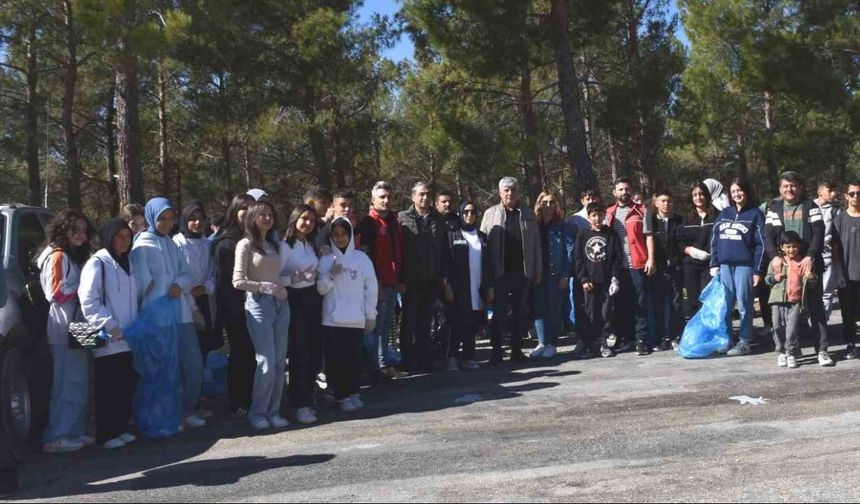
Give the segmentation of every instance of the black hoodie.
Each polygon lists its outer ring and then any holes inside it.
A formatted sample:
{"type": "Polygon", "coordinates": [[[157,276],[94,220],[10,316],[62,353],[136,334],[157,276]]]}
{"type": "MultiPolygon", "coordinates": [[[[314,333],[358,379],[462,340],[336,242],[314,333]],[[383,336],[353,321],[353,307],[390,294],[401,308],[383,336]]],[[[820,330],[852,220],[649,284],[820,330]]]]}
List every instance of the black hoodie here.
{"type": "Polygon", "coordinates": [[[578,233],[575,248],[575,269],[577,281],[581,284],[589,282],[597,286],[608,286],[613,277],[619,278],[623,270],[621,259],[621,246],[616,234],[606,226],[602,226],[599,232],[589,228],[578,233]]]}

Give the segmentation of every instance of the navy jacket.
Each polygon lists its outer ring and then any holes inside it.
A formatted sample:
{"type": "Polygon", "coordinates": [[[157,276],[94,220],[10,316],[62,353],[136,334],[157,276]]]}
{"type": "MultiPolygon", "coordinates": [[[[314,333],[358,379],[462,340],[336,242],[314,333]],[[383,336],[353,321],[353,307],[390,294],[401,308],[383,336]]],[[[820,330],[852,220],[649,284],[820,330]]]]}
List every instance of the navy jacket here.
{"type": "Polygon", "coordinates": [[[756,207],[750,204],[739,212],[734,204],[722,211],[716,220],[711,243],[711,267],[718,267],[723,264],[753,267],[755,273],[763,276],[766,272],[765,253],[765,215],[756,207]]]}

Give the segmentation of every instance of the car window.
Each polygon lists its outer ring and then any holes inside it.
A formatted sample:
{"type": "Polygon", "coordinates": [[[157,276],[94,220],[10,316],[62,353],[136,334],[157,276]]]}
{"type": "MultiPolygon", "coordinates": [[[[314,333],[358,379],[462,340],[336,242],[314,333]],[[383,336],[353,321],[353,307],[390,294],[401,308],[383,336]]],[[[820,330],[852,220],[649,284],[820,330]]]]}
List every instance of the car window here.
{"type": "Polygon", "coordinates": [[[41,250],[45,240],[45,230],[40,220],[36,214],[32,213],[26,213],[21,216],[19,225],[17,255],[18,262],[24,272],[25,276],[38,274],[38,267],[35,263],[36,256],[41,250]]]}

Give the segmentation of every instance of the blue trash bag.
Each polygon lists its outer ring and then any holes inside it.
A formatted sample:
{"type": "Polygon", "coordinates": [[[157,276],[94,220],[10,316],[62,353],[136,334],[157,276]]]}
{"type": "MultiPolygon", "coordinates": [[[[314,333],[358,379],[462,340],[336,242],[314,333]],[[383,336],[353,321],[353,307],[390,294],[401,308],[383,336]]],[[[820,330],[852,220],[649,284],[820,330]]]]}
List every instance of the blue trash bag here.
{"type": "Polygon", "coordinates": [[[140,377],[134,401],[134,412],[136,424],[146,438],[157,438],[170,437],[177,433],[182,421],[181,383],[179,353],[179,328],[181,320],[181,309],[178,299],[171,299],[166,296],[153,301],[145,307],[138,317],[123,333],[131,348],[134,360],[134,367],[140,377]]]}
{"type": "Polygon", "coordinates": [[[217,351],[212,351],[207,354],[204,376],[202,395],[206,397],[216,397],[226,395],[228,357],[222,353],[217,351]]]}
{"type": "Polygon", "coordinates": [[[574,297],[574,290],[576,287],[575,283],[578,281],[574,278],[572,276],[569,280],[569,292],[568,290],[569,298],[569,302],[570,310],[568,316],[569,320],[572,325],[576,326],[576,318],[575,307],[576,305],[574,297]]]}
{"type": "Polygon", "coordinates": [[[683,333],[678,354],[684,358],[691,359],[706,358],[717,352],[725,352],[729,347],[729,329],[727,325],[727,297],[725,288],[717,275],[712,279],[699,298],[702,304],[700,309],[687,324],[683,333]]]}

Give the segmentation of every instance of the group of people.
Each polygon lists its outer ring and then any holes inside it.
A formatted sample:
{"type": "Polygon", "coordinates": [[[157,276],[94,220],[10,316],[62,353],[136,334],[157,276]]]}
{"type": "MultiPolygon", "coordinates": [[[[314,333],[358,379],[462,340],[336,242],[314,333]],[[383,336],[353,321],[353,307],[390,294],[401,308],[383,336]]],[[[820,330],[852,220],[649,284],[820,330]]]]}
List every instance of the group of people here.
{"type": "Polygon", "coordinates": [[[133,354],[122,333],[148,304],[165,296],[179,303],[181,316],[176,331],[181,376],[183,427],[196,428],[207,424],[199,408],[206,354],[229,344],[228,393],[232,415],[246,417],[254,431],[286,427],[281,400],[288,386],[289,406],[297,423],[316,423],[320,378],[324,375],[328,392],[346,414],[362,408],[362,373],[375,380],[433,371],[440,355],[449,371],[477,369],[476,338],[483,329],[491,339],[490,366],[504,360],[503,339],[509,333],[511,362],[554,357],[566,325],[575,325],[578,339],[575,357],[608,356],[631,349],[640,355],[677,348],[685,323],[700,309],[699,296],[716,276],[740,315],[740,332],[729,356],[749,354],[752,337],[753,299],[758,294],[766,323],[772,328],[781,367],[797,367],[802,325],[811,323],[821,366],[834,365],[828,352],[827,323],[837,290],[842,309],[848,358],[853,358],[860,292],[860,182],[851,182],[844,191],[848,206],[843,212],[834,203],[836,188],[828,182],[819,183],[817,200],[805,199],[801,177],[788,171],[780,181],[780,196],[759,206],[748,180],[732,179],[728,192],[713,178],[694,185],[686,192],[686,213],[676,214],[673,194],[658,189],[648,202],[634,200],[634,184],[624,177],[613,182],[613,202],[606,206],[596,189],[581,192],[582,209],[566,220],[557,193],[542,191],[532,208],[521,203],[515,178],[505,177],[498,183],[499,204],[483,210],[470,198],[455,206],[453,195],[420,181],[412,187],[410,208],[394,212],[392,186],[382,180],[372,187],[370,211],[360,218],[352,191],[310,190],[282,228],[275,206],[263,189],[234,196],[223,218],[210,218],[199,201],[177,208],[165,198],[152,198],[143,209],[132,204],[94,231],[88,219],[76,209],[62,212],[49,224],[46,248],[38,260],[43,288],[50,305],[48,332],[54,375],[44,452],[67,452],[97,443],[112,450],[136,441],[129,428],[137,379],[133,354]],[[69,324],[80,319],[99,329],[106,343],[94,351],[96,438],[85,435],[90,353],[69,348],[69,324]],[[527,356],[523,351],[524,339],[532,326],[539,343],[527,356]],[[391,334],[399,332],[399,355],[392,350],[391,334]]]}

